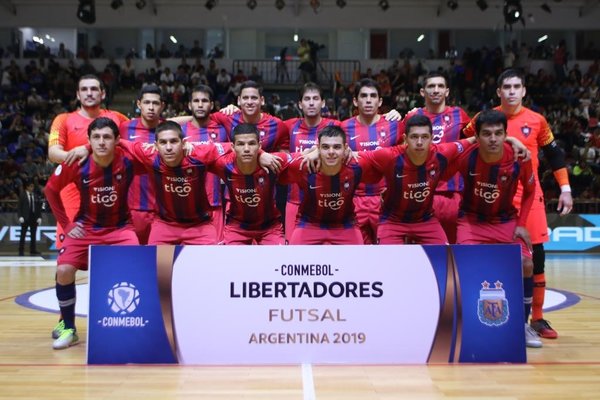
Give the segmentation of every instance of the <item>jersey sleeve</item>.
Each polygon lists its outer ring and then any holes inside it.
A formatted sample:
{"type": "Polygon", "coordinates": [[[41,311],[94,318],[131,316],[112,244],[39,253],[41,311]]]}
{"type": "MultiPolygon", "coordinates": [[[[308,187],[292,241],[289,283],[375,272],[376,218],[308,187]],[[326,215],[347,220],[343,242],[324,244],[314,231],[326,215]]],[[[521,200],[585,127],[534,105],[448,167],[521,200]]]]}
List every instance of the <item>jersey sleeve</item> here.
{"type": "Polygon", "coordinates": [[[295,183],[299,182],[303,174],[306,167],[303,167],[303,170],[300,170],[300,166],[302,162],[302,157],[300,153],[294,153],[289,155],[291,157],[291,161],[281,171],[279,175],[279,182],[282,184],[288,184],[295,183]]]}
{"type": "MultiPolygon", "coordinates": [[[[358,161],[358,164],[362,171],[361,182],[372,184],[378,183],[382,179],[383,175],[381,171],[375,168],[373,161],[366,157],[362,157],[362,153],[358,161]]],[[[372,153],[370,152],[362,152],[365,153],[372,153]]]]}
{"type": "Polygon", "coordinates": [[[531,161],[531,160],[522,163],[522,169],[519,176],[519,179],[522,185],[523,189],[522,201],[519,215],[517,223],[518,226],[525,226],[528,215],[535,198],[535,190],[536,184],[535,179],[535,175],[531,161]]]}
{"type": "Polygon", "coordinates": [[[540,119],[539,126],[540,131],[537,137],[537,142],[539,147],[543,147],[549,144],[554,140],[554,136],[552,131],[546,119],[542,115],[538,114],[540,119]]]}
{"type": "Polygon", "coordinates": [[[61,199],[60,194],[61,190],[70,183],[74,181],[76,177],[75,170],[76,164],[69,166],[65,164],[59,164],[49,179],[44,190],[44,194],[53,213],[57,221],[63,228],[66,231],[71,222],[68,217],[61,199]]]}
{"type": "Polygon", "coordinates": [[[66,142],[67,128],[66,124],[68,113],[63,113],[56,116],[53,121],[51,125],[49,137],[49,147],[55,145],[59,145],[64,148],[66,142]]]}
{"type": "Polygon", "coordinates": [[[276,142],[274,148],[278,151],[285,150],[289,151],[290,145],[290,132],[288,126],[281,120],[277,120],[277,135],[276,142]]]}

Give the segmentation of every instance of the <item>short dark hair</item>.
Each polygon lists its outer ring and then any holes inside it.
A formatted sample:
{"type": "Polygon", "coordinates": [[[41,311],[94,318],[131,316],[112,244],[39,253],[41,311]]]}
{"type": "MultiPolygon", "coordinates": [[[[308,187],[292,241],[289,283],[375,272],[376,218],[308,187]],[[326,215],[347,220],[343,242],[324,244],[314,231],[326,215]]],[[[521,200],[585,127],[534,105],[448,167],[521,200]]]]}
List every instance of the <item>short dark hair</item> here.
{"type": "Polygon", "coordinates": [[[341,127],[333,125],[330,125],[325,127],[318,133],[318,139],[320,142],[322,137],[342,137],[344,145],[346,142],[346,133],[341,127]]]}
{"type": "Polygon", "coordinates": [[[505,114],[497,110],[491,109],[489,110],[485,110],[478,114],[475,121],[475,125],[476,135],[479,135],[482,127],[485,124],[491,125],[502,124],[505,132],[507,128],[507,119],[505,114]]]}
{"type": "Polygon", "coordinates": [[[405,123],[405,135],[409,134],[412,127],[420,127],[424,126],[428,127],[430,133],[432,133],[432,124],[430,119],[424,115],[417,114],[407,119],[405,123]]]}
{"type": "Polygon", "coordinates": [[[522,84],[525,85],[525,78],[524,74],[520,71],[516,69],[511,68],[505,70],[501,73],[497,79],[497,88],[501,88],[504,81],[505,80],[511,78],[515,78],[515,77],[520,79],[522,84]]]}
{"type": "Polygon", "coordinates": [[[79,86],[82,80],[92,79],[98,81],[100,89],[104,91],[105,89],[104,83],[103,82],[97,75],[91,74],[86,74],[82,76],[81,76],[78,81],[77,84],[77,89],[79,89],[79,86]]]}
{"type": "Polygon", "coordinates": [[[446,87],[448,87],[448,79],[444,73],[437,71],[434,71],[430,72],[424,77],[423,82],[423,88],[427,85],[427,81],[430,79],[435,78],[443,78],[445,82],[446,87]]]}
{"type": "Polygon", "coordinates": [[[376,89],[379,97],[381,97],[381,92],[379,84],[374,80],[369,78],[364,78],[357,82],[357,83],[354,90],[354,98],[358,98],[360,91],[363,87],[370,87],[376,89]]]}
{"type": "Polygon", "coordinates": [[[191,94],[193,95],[194,93],[199,92],[204,93],[208,95],[210,101],[212,102],[214,97],[214,93],[211,87],[207,85],[196,85],[192,90],[191,94]]]}
{"type": "Polygon", "coordinates": [[[239,124],[233,129],[232,134],[232,140],[234,143],[237,135],[248,134],[255,134],[257,140],[260,140],[260,136],[258,127],[254,124],[244,123],[240,123],[242,124],[239,124]]]}
{"type": "Polygon", "coordinates": [[[155,134],[155,140],[158,141],[159,137],[159,133],[169,130],[173,130],[177,132],[180,139],[183,139],[183,132],[181,126],[177,123],[176,122],[167,120],[167,121],[162,122],[156,127],[155,134]]]}
{"type": "Polygon", "coordinates": [[[142,99],[144,94],[155,94],[159,95],[161,103],[162,101],[163,103],[162,91],[158,85],[154,84],[150,84],[141,88],[140,92],[139,90],[138,100],[142,99]]]}
{"type": "Polygon", "coordinates": [[[102,129],[108,127],[112,130],[115,139],[119,137],[119,129],[116,123],[112,119],[105,117],[98,117],[92,121],[88,127],[87,133],[89,139],[93,130],[102,129]]]}
{"type": "Polygon", "coordinates": [[[317,84],[313,82],[306,82],[302,87],[299,92],[299,98],[301,101],[304,95],[307,91],[318,91],[318,92],[322,100],[323,98],[323,91],[321,87],[317,84]]]}
{"type": "Polygon", "coordinates": [[[244,89],[249,88],[253,88],[258,90],[260,96],[264,95],[263,94],[263,90],[262,86],[258,83],[254,81],[250,80],[245,80],[240,86],[240,94],[244,89]]]}

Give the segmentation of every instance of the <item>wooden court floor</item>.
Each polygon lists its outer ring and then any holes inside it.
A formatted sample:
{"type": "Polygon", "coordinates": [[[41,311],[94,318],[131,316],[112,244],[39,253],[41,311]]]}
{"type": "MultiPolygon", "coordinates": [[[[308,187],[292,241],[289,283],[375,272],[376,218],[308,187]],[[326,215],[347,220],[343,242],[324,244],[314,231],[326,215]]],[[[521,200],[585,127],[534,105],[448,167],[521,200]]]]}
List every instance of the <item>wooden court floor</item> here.
{"type": "MultiPolygon", "coordinates": [[[[600,399],[600,256],[549,255],[547,263],[547,279],[550,287],[575,293],[582,299],[577,305],[545,314],[561,336],[556,340],[545,340],[543,349],[528,349],[528,365],[489,364],[485,365],[331,366],[306,365],[265,367],[120,366],[86,366],[84,343],[63,351],[52,351],[50,333],[57,315],[23,307],[15,303],[15,298],[22,293],[47,288],[53,285],[54,268],[38,266],[0,267],[0,399],[144,399],[243,399],[247,400],[290,399],[359,399],[363,400],[424,399],[600,399]]],[[[78,319],[81,336],[85,338],[85,321],[78,319]]],[[[82,273],[80,281],[85,282],[86,276],[82,273]]]]}

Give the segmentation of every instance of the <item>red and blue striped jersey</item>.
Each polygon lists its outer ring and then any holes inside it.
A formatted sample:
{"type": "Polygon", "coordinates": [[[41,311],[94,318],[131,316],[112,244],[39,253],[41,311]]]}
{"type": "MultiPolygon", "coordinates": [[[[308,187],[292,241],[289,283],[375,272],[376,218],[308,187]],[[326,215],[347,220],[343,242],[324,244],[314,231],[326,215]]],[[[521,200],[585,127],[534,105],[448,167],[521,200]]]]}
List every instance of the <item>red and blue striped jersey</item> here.
{"type": "Polygon", "coordinates": [[[465,186],[459,215],[469,215],[477,218],[477,220],[493,223],[501,223],[518,218],[518,226],[525,226],[525,222],[534,199],[535,189],[535,178],[531,161],[514,160],[514,151],[511,145],[504,143],[504,153],[502,158],[499,162],[491,163],[484,162],[479,155],[479,146],[475,145],[460,156],[455,166],[463,177],[465,186]],[[520,215],[514,206],[513,201],[519,182],[523,185],[524,193],[522,206],[520,215]]]}
{"type": "MultiPolygon", "coordinates": [[[[401,143],[403,139],[403,134],[400,129],[401,122],[397,121],[386,121],[384,117],[380,116],[378,121],[368,126],[361,124],[355,116],[342,122],[341,126],[346,133],[348,146],[354,151],[374,150],[383,147],[390,147],[401,143]]],[[[356,195],[361,196],[372,196],[381,194],[385,186],[383,181],[373,184],[360,184],[356,191],[356,195]]]]}
{"type": "Polygon", "coordinates": [[[343,165],[341,170],[338,174],[331,176],[325,175],[319,172],[315,173],[308,172],[305,166],[301,171],[299,167],[302,159],[298,153],[294,153],[292,162],[282,172],[280,176],[281,183],[297,183],[301,192],[302,201],[299,206],[297,221],[297,226],[305,226],[309,225],[318,227],[322,229],[330,229],[349,228],[356,224],[353,198],[356,190],[362,179],[366,179],[374,182],[379,180],[380,176],[372,177],[360,164],[354,163],[347,165],[343,165]]]}
{"type": "Polygon", "coordinates": [[[412,163],[406,152],[406,146],[404,145],[359,153],[361,158],[368,162],[374,169],[383,175],[386,181],[387,190],[383,194],[383,201],[381,217],[382,222],[388,220],[400,223],[414,223],[428,221],[433,215],[433,193],[443,175],[450,164],[470,145],[466,139],[458,142],[438,145],[432,144],[429,151],[428,157],[424,164],[418,166],[412,163]]]}
{"type": "MultiPolygon", "coordinates": [[[[259,132],[261,147],[264,151],[271,152],[289,149],[289,135],[288,130],[282,120],[266,113],[262,113],[261,119],[257,125],[259,132]]],[[[219,112],[210,115],[221,125],[224,126],[228,134],[229,141],[231,141],[232,130],[239,124],[244,122],[242,112],[237,112],[229,116],[219,112]]]]}
{"type": "MultiPolygon", "coordinates": [[[[144,211],[155,211],[155,197],[153,187],[150,182],[150,176],[146,173],[135,175],[128,194],[128,204],[130,209],[144,211]]],[[[119,126],[121,140],[126,140],[130,142],[151,143],[155,143],[155,128],[148,128],[144,126],[140,118],[135,118],[124,122],[119,126]]]]}
{"type": "Polygon", "coordinates": [[[185,224],[196,224],[210,220],[211,216],[209,208],[209,204],[205,189],[207,165],[215,162],[218,157],[225,153],[221,144],[211,144],[195,147],[192,153],[188,156],[184,157],[180,165],[176,167],[169,167],[163,162],[158,154],[150,149],[144,150],[141,143],[136,143],[132,146],[128,143],[122,143],[132,155],[136,162],[142,164],[149,173],[156,193],[157,211],[159,217],[164,221],[185,224]]]}
{"type": "MultiPolygon", "coordinates": [[[[236,165],[236,152],[230,152],[219,158],[208,168],[224,181],[227,187],[230,199],[230,207],[227,213],[226,223],[236,225],[243,229],[250,230],[265,230],[280,220],[281,215],[275,204],[275,190],[278,174],[270,171],[266,172],[260,166],[250,175],[243,174],[236,165]]],[[[286,153],[272,153],[282,159],[282,169],[291,161],[291,156],[286,153]]]]}
{"type": "MultiPolygon", "coordinates": [[[[415,115],[423,115],[429,118],[432,124],[432,142],[435,144],[448,143],[458,141],[462,136],[462,131],[470,121],[470,118],[462,108],[454,106],[446,106],[444,111],[438,114],[431,113],[424,108],[419,108],[414,112],[407,114],[403,121],[415,115]]],[[[436,192],[459,192],[463,190],[463,182],[459,173],[446,180],[440,180],[436,192]]],[[[402,127],[402,132],[405,133],[405,127],[403,122],[402,127]]]]}
{"type": "MultiPolygon", "coordinates": [[[[291,153],[300,153],[307,149],[317,145],[318,137],[318,133],[327,126],[334,125],[339,126],[341,121],[326,118],[322,118],[318,126],[310,127],[306,125],[304,118],[293,118],[283,121],[290,133],[290,147],[289,149],[291,153]]],[[[288,201],[297,204],[301,202],[299,190],[297,185],[292,184],[289,186],[288,197],[288,201]]]]}
{"type": "MultiPolygon", "coordinates": [[[[215,143],[228,142],[228,135],[224,126],[219,124],[215,119],[210,118],[207,127],[201,127],[195,126],[191,121],[182,125],[182,129],[184,137],[183,141],[188,141],[195,145],[199,145],[211,143],[215,143]]],[[[210,205],[213,207],[221,206],[223,204],[220,179],[214,174],[208,172],[206,182],[206,190],[210,205]]]]}
{"type": "Polygon", "coordinates": [[[130,214],[127,202],[127,194],[134,175],[138,171],[134,171],[134,161],[117,148],[111,164],[105,168],[96,164],[90,155],[81,166],[76,163],[69,166],[63,163],[59,165],[49,179],[45,189],[46,198],[57,220],[64,229],[73,222],[81,222],[85,228],[99,228],[122,227],[130,221],[130,214]],[[80,196],[79,210],[73,221],[69,221],[59,193],[63,188],[73,182],[80,196]]]}

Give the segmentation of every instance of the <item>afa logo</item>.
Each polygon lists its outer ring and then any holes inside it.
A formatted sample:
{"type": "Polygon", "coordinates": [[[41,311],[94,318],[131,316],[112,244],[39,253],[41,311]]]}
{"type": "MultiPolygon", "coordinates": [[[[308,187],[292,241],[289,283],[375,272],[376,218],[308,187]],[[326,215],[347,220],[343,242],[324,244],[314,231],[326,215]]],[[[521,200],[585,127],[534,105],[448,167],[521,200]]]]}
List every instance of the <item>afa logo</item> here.
{"type": "Polygon", "coordinates": [[[509,318],[509,309],[502,282],[498,281],[494,282],[494,288],[491,288],[489,282],[485,281],[481,285],[480,296],[478,300],[478,316],[481,323],[488,326],[495,327],[501,326],[507,322],[509,318]]]}
{"type": "Polygon", "coordinates": [[[123,315],[132,313],[138,306],[140,302],[140,294],[137,288],[132,284],[128,282],[121,282],[114,285],[108,293],[108,305],[113,312],[123,315]]]}

